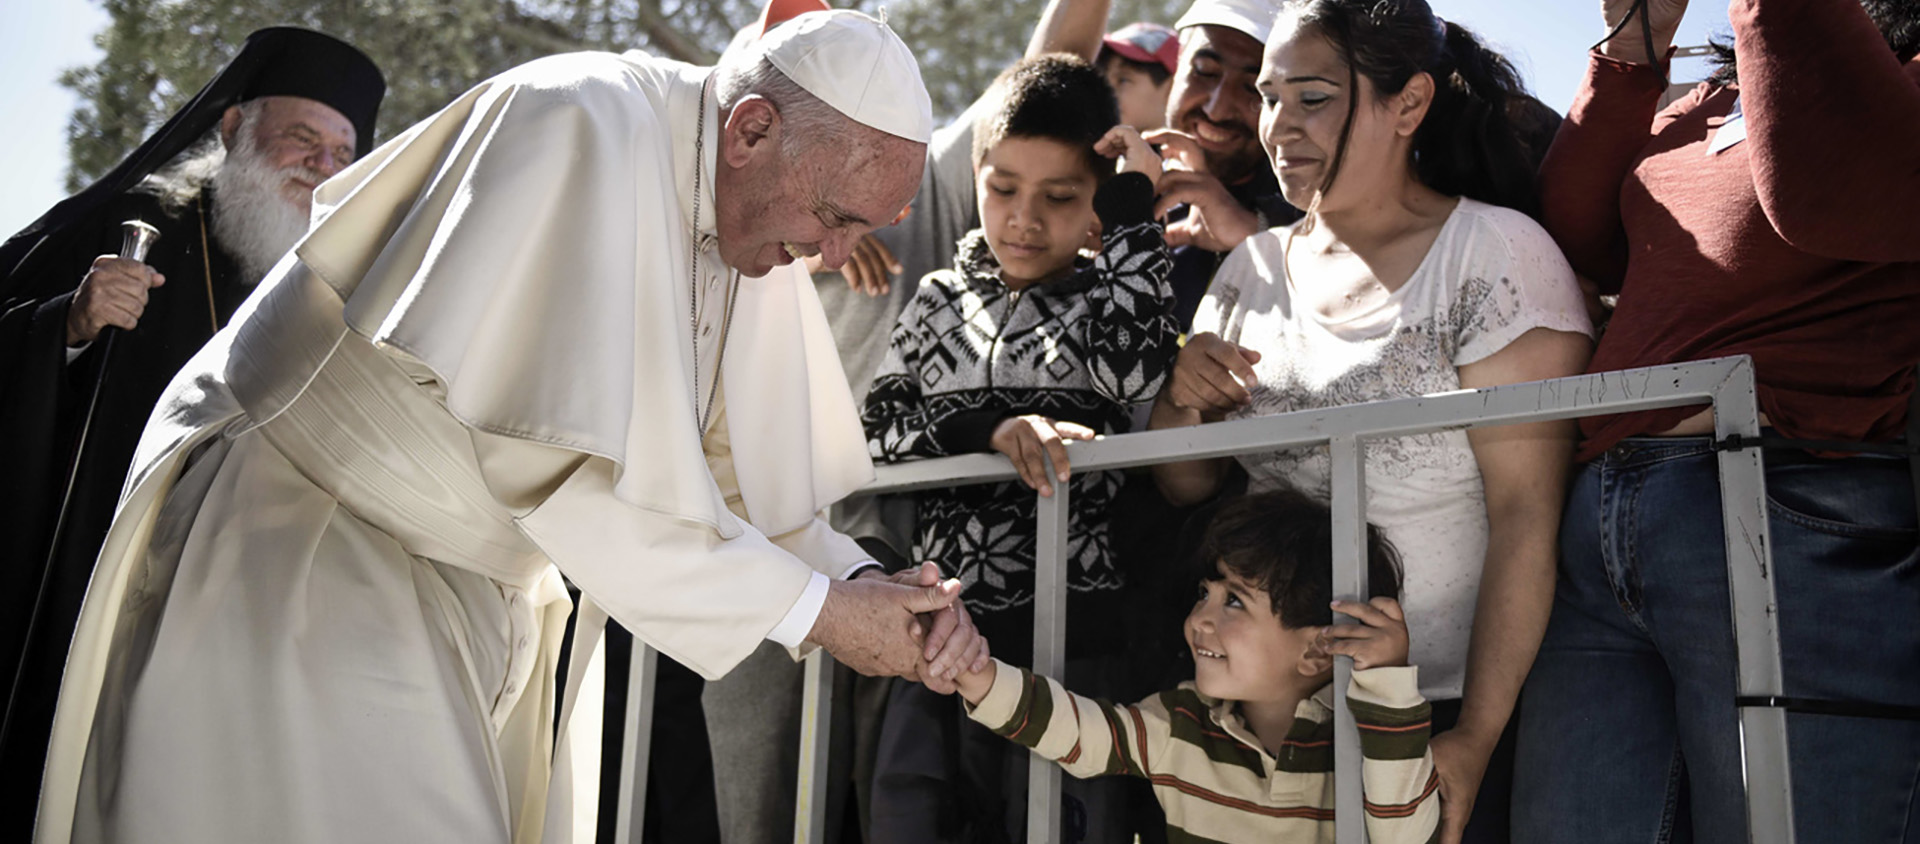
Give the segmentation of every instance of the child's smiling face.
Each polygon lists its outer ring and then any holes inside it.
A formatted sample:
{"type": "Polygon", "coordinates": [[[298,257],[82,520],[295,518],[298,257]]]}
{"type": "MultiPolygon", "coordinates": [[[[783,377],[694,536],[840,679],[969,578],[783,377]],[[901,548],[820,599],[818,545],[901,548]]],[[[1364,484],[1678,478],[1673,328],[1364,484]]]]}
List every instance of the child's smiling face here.
{"type": "Polygon", "coordinates": [[[1001,278],[1017,289],[1031,283],[1051,280],[1071,270],[1080,248],[1099,246],[1095,233],[1099,222],[1091,201],[1099,182],[1086,163],[1086,152],[1070,144],[1054,139],[1015,136],[1002,139],[985,153],[977,169],[979,212],[990,248],[1001,267],[1001,278]]]}
{"type": "Polygon", "coordinates": [[[1222,572],[1218,577],[1201,582],[1197,601],[1183,628],[1196,665],[1196,685],[1201,693],[1220,700],[1261,701],[1285,699],[1302,677],[1324,673],[1323,662],[1307,658],[1321,628],[1310,626],[1288,629],[1274,610],[1269,594],[1231,573],[1222,572]]]}

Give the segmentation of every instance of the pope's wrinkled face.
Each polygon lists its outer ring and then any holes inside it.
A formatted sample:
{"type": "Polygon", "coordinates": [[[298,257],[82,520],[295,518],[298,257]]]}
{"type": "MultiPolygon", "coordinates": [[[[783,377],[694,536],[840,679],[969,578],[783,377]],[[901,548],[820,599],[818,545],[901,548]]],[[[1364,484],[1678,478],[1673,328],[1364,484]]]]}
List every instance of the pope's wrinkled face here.
{"type": "Polygon", "coordinates": [[[722,261],[747,276],[756,277],[795,260],[818,254],[825,268],[837,269],[847,261],[858,239],[899,219],[919,185],[927,145],[886,134],[847,120],[835,121],[836,137],[781,144],[778,117],[762,99],[750,98],[736,106],[723,131],[721,158],[716,169],[716,224],[722,261]]]}

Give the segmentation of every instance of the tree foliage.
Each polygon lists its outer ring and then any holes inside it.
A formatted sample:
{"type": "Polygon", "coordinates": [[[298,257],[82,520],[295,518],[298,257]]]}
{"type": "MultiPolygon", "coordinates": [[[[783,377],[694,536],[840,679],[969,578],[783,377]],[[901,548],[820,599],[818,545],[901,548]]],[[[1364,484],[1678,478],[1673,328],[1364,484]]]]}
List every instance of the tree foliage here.
{"type": "MultiPolygon", "coordinates": [[[[380,65],[390,85],[379,119],[379,138],[388,137],[430,114],[481,80],[533,58],[566,51],[635,49],[692,62],[710,63],[738,29],[757,19],[762,4],[756,0],[99,0],[110,20],[96,40],[106,55],[97,64],[67,70],[60,81],[81,99],[68,124],[68,189],[76,190],[108,170],[178,108],[235,53],[248,32],[272,25],[297,25],[332,33],[362,49],[380,65]]],[[[950,118],[964,109],[1006,64],[1020,56],[1047,0],[857,0],[833,4],[875,13],[885,5],[890,22],[917,54],[938,115],[950,118]]],[[[1186,5],[1185,0],[1115,0],[1111,28],[1133,20],[1171,21],[1186,5]]]]}

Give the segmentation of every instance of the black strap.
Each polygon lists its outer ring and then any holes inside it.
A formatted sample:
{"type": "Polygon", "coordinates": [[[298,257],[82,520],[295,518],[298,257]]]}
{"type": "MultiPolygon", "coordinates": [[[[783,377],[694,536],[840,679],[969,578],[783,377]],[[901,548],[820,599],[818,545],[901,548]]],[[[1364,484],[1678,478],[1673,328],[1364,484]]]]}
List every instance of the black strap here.
{"type": "MultiPolygon", "coordinates": [[[[1920,444],[1920,367],[1916,367],[1916,386],[1910,394],[1906,427],[1906,441],[1910,444],[1920,444]]],[[[1920,451],[1909,455],[1909,465],[1914,489],[1917,515],[1920,515],[1920,451]]]]}
{"type": "Polygon", "coordinates": [[[1746,708],[1759,707],[1785,709],[1794,713],[1920,722],[1920,706],[1914,706],[1855,701],[1839,701],[1823,699],[1782,696],[1740,696],[1735,699],[1737,707],[1746,708]]]}
{"type": "Polygon", "coordinates": [[[1715,451],[1735,451],[1749,448],[1772,449],[1794,449],[1812,451],[1879,454],[1914,457],[1920,455],[1920,445],[1916,445],[1910,436],[1908,443],[1873,443],[1850,441],[1801,439],[1772,436],[1749,436],[1734,434],[1713,442],[1715,451]]]}

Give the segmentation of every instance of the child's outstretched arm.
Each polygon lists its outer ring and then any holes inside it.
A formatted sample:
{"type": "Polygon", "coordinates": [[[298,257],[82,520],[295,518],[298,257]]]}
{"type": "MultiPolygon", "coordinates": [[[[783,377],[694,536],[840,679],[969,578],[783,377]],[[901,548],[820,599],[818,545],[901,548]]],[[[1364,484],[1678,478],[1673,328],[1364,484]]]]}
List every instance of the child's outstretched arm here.
{"type": "Polygon", "coordinates": [[[1417,669],[1406,664],[1410,642],[1401,606],[1391,598],[1377,597],[1368,602],[1333,601],[1332,608],[1361,622],[1356,625],[1333,625],[1326,629],[1322,639],[1326,652],[1351,656],[1355,667],[1348,693],[1348,706],[1354,715],[1361,739],[1368,834],[1375,844],[1432,841],[1440,823],[1439,782],[1428,746],[1431,729],[1430,705],[1418,692],[1417,669]]]}
{"type": "Polygon", "coordinates": [[[1068,774],[1081,778],[1119,774],[1147,777],[1147,760],[1162,758],[1171,731],[1163,695],[1155,695],[1135,704],[1122,706],[1070,693],[1060,683],[994,659],[985,670],[961,675],[958,680],[959,691],[968,702],[969,717],[997,733],[1059,763],[1068,774]]]}

